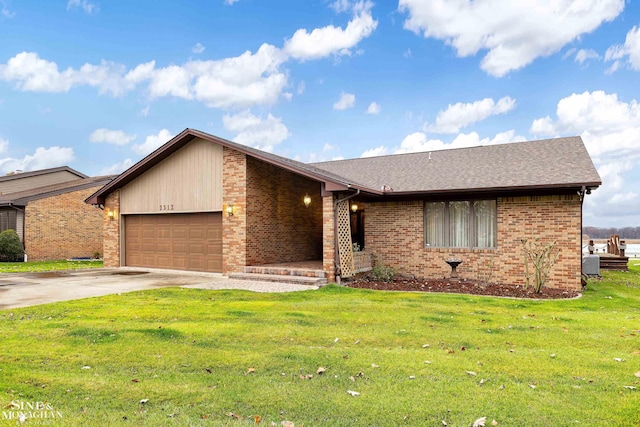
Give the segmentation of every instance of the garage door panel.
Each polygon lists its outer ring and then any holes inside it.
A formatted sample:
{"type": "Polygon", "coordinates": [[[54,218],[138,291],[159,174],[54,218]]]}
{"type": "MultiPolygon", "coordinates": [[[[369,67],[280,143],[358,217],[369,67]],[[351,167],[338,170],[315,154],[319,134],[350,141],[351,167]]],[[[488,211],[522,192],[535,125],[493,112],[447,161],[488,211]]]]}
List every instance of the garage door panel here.
{"type": "Polygon", "coordinates": [[[221,213],[200,213],[194,214],[134,215],[125,216],[125,265],[129,266],[218,272],[222,272],[222,218],[221,213]]]}

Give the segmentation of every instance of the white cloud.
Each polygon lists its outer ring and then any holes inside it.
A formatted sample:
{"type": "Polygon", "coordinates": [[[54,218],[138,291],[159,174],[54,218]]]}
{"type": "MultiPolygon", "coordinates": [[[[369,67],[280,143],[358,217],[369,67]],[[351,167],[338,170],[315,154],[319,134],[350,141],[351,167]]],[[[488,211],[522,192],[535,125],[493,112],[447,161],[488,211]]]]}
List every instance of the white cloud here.
{"type": "Polygon", "coordinates": [[[28,171],[43,169],[67,165],[74,160],[74,152],[72,147],[65,147],[53,146],[48,148],[38,147],[33,155],[27,155],[21,159],[9,158],[0,159],[0,170],[4,173],[17,170],[28,171]]]}
{"type": "Polygon", "coordinates": [[[410,48],[409,48],[403,53],[403,57],[407,58],[411,58],[413,56],[412,52],[410,48]]]}
{"type": "Polygon", "coordinates": [[[325,143],[323,147],[323,152],[326,152],[336,150],[338,147],[335,145],[329,143],[325,143]]]}
{"type": "Polygon", "coordinates": [[[512,110],[515,106],[515,100],[507,96],[500,99],[496,102],[492,98],[487,98],[470,103],[463,103],[449,104],[447,109],[438,113],[434,124],[425,124],[424,130],[438,133],[458,133],[460,129],[477,122],[485,119],[493,115],[502,114],[512,110]]]}
{"type": "Polygon", "coordinates": [[[69,0],[67,4],[67,10],[78,8],[82,9],[86,14],[91,14],[98,13],[99,9],[98,5],[87,0],[69,0]]]}
{"type": "Polygon", "coordinates": [[[344,29],[331,25],[314,29],[310,33],[305,29],[298,29],[291,38],[285,41],[284,50],[287,55],[301,61],[324,58],[330,55],[351,55],[351,49],[357,45],[365,38],[371,35],[377,26],[377,21],[373,19],[370,10],[373,5],[369,2],[362,1],[353,5],[354,16],[344,29]]]}
{"type": "Polygon", "coordinates": [[[282,92],[282,97],[289,101],[293,98],[293,94],[290,92],[284,92],[283,94],[282,92]]]}
{"type": "Polygon", "coordinates": [[[5,1],[4,0],[0,0],[1,11],[2,15],[3,16],[10,19],[14,17],[15,17],[16,14],[10,10],[7,6],[5,1]]]}
{"type": "Polygon", "coordinates": [[[206,47],[199,42],[192,47],[192,52],[196,54],[200,54],[204,52],[206,48],[204,48],[206,47]]]}
{"type": "Polygon", "coordinates": [[[373,157],[380,156],[388,154],[388,149],[384,146],[380,146],[367,150],[362,153],[361,157],[373,157]]]}
{"type": "Polygon", "coordinates": [[[272,104],[276,102],[287,82],[287,75],[278,69],[286,57],[274,46],[263,44],[254,55],[248,51],[239,56],[212,61],[189,61],[182,65],[172,65],[162,68],[156,68],[155,60],[142,64],[129,71],[122,65],[103,60],[99,65],[85,64],[80,69],[68,68],[61,72],[56,63],[42,59],[34,52],[22,52],[12,58],[5,64],[0,64],[0,80],[15,82],[18,89],[25,91],[44,92],[65,92],[76,86],[86,85],[98,88],[101,94],[107,93],[117,97],[148,81],[148,90],[151,97],[173,96],[185,99],[201,101],[210,107],[227,108],[247,107],[256,104],[272,104]]]}
{"type": "Polygon", "coordinates": [[[150,108],[151,107],[147,106],[139,112],[139,115],[143,117],[147,117],[149,114],[150,108]]]}
{"type": "Polygon", "coordinates": [[[381,106],[375,102],[372,102],[368,107],[366,113],[367,111],[367,114],[377,115],[378,114],[381,112],[381,106]]]}
{"type": "Polygon", "coordinates": [[[342,92],[339,100],[333,104],[333,109],[336,110],[343,110],[354,107],[355,103],[355,96],[354,94],[346,93],[342,92]]]}
{"type": "Polygon", "coordinates": [[[603,182],[602,186],[585,199],[585,225],[607,225],[612,226],[629,224],[634,226],[640,219],[640,213],[638,209],[640,196],[636,192],[640,184],[640,177],[637,173],[640,162],[640,105],[636,99],[626,102],[619,99],[617,94],[608,94],[603,91],[588,92],[573,94],[558,101],[555,118],[548,116],[534,120],[531,127],[531,133],[551,136],[571,134],[581,136],[598,170],[603,182]]]}
{"type": "Polygon", "coordinates": [[[99,175],[113,175],[122,173],[125,170],[131,167],[135,163],[130,159],[128,158],[123,161],[102,169],[99,175]]]}
{"type": "Polygon", "coordinates": [[[306,85],[304,81],[300,81],[302,82],[299,82],[297,87],[296,92],[299,96],[300,95],[304,93],[306,89],[306,85]]]}
{"type": "Polygon", "coordinates": [[[21,52],[13,57],[5,64],[0,64],[0,80],[16,82],[17,88],[24,91],[43,92],[66,92],[74,86],[90,86],[98,88],[101,94],[108,93],[118,97],[131,88],[123,82],[124,66],[112,62],[102,61],[99,65],[85,64],[79,69],[68,68],[61,72],[55,62],[48,61],[40,58],[37,53],[29,52],[21,52]]]}
{"type": "Polygon", "coordinates": [[[554,54],[567,44],[595,30],[604,22],[612,21],[624,10],[625,0],[566,0],[561,2],[553,0],[544,0],[533,2],[523,2],[508,0],[467,0],[445,1],[399,0],[399,10],[408,15],[404,23],[405,28],[425,37],[438,39],[453,47],[460,58],[475,55],[481,51],[487,51],[481,62],[481,68],[490,75],[501,77],[512,71],[522,68],[539,57],[554,54]]]}
{"type": "Polygon", "coordinates": [[[411,134],[404,138],[399,147],[397,147],[392,151],[395,154],[430,151],[434,151],[446,149],[463,148],[469,147],[511,143],[525,140],[524,136],[516,135],[514,130],[511,130],[499,133],[493,138],[481,138],[475,131],[467,134],[462,133],[457,135],[449,144],[439,139],[429,139],[426,134],[419,132],[411,134]]]}
{"type": "Polygon", "coordinates": [[[9,145],[9,141],[5,139],[0,136],[0,153],[3,153],[7,151],[9,145]]]}
{"type": "Polygon", "coordinates": [[[334,2],[329,5],[329,7],[333,9],[336,13],[340,13],[347,12],[351,10],[351,4],[349,0],[335,0],[334,2]]]}
{"type": "Polygon", "coordinates": [[[635,26],[626,34],[626,39],[624,44],[613,45],[608,48],[605,54],[605,62],[613,61],[612,65],[608,70],[609,73],[615,72],[622,65],[626,62],[633,70],[640,71],[640,27],[635,26]]]}
{"type": "Polygon", "coordinates": [[[232,5],[240,0],[224,0],[224,4],[227,5],[232,5]]]}
{"type": "Polygon", "coordinates": [[[595,51],[591,49],[579,49],[576,54],[574,61],[579,63],[582,64],[586,61],[590,59],[599,59],[600,55],[595,51]]]}
{"type": "Polygon", "coordinates": [[[92,132],[89,138],[90,142],[97,143],[106,143],[116,145],[127,145],[136,138],[136,135],[131,135],[127,134],[123,131],[119,130],[111,130],[104,128],[99,128],[92,132]]]}
{"type": "Polygon", "coordinates": [[[167,129],[162,129],[155,135],[148,135],[145,140],[145,142],[141,144],[137,144],[132,146],[132,150],[137,154],[142,155],[146,155],[152,152],[175,136],[167,129]]]}
{"type": "Polygon", "coordinates": [[[228,115],[223,116],[223,124],[226,129],[237,134],[233,139],[237,143],[253,147],[269,152],[273,151],[275,145],[279,144],[290,136],[290,132],[282,122],[281,118],[277,118],[268,113],[266,120],[254,115],[247,110],[234,115],[228,115]]]}

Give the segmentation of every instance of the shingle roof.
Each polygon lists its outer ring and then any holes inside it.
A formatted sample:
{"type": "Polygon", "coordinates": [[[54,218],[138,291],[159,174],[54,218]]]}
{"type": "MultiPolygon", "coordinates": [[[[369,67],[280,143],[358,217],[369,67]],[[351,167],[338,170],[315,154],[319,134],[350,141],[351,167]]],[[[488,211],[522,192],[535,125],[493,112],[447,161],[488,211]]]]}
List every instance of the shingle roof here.
{"type": "Polygon", "coordinates": [[[113,179],[116,175],[110,175],[106,176],[89,177],[45,186],[13,193],[0,196],[0,205],[4,205],[11,204],[19,206],[25,206],[29,201],[41,199],[82,189],[105,185],[113,179]]]}
{"type": "Polygon", "coordinates": [[[425,193],[465,191],[494,191],[518,188],[524,189],[547,188],[572,188],[586,186],[594,188],[602,183],[580,137],[575,137],[438,151],[366,158],[307,164],[240,144],[199,131],[188,128],[118,176],[87,199],[88,204],[103,204],[107,194],[127,184],[196,138],[200,138],[229,148],[318,181],[334,185],[333,190],[351,188],[372,194],[425,193]],[[383,187],[393,188],[393,191],[383,190],[383,187]]]}
{"type": "Polygon", "coordinates": [[[61,166],[63,167],[58,167],[39,170],[34,171],[14,173],[10,175],[0,176],[0,182],[11,181],[24,178],[35,176],[43,175],[62,171],[66,171],[70,173],[78,176],[78,178],[87,178],[87,175],[86,175],[67,166],[61,166]]]}
{"type": "Polygon", "coordinates": [[[403,192],[445,192],[483,190],[576,187],[586,186],[595,187],[601,185],[601,180],[580,137],[562,138],[466,148],[345,160],[317,163],[314,166],[378,190],[385,186],[392,188],[394,193],[403,192]]]}

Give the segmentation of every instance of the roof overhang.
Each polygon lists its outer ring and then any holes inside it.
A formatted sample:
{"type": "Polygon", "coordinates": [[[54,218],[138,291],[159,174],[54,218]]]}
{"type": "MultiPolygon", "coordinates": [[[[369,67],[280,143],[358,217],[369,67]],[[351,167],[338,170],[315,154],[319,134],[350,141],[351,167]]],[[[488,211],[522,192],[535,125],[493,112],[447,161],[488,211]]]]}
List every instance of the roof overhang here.
{"type": "MultiPolygon", "coordinates": [[[[324,184],[324,188],[330,191],[340,191],[352,188],[357,189],[361,187],[336,177],[327,176],[328,174],[307,165],[236,143],[193,129],[187,128],[162,146],[132,166],[84,201],[89,204],[100,205],[105,203],[106,196],[115,190],[121,188],[134,180],[185,146],[195,138],[200,138],[234,150],[262,161],[272,164],[281,168],[324,184]]],[[[361,190],[373,193],[380,193],[370,189],[360,188],[361,190]]]]}

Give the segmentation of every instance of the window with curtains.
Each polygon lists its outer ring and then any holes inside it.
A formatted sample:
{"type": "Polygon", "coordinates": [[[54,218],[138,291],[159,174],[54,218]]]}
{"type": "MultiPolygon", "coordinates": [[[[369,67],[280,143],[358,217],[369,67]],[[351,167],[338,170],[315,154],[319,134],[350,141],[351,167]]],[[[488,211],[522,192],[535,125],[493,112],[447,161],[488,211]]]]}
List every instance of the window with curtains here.
{"type": "Polygon", "coordinates": [[[438,201],[425,203],[425,246],[430,247],[488,248],[494,248],[496,244],[497,216],[497,205],[496,200],[475,200],[473,201],[438,201]]]}

